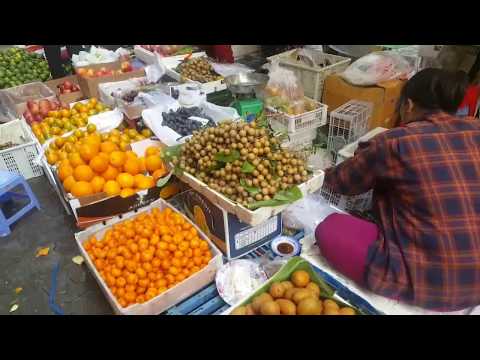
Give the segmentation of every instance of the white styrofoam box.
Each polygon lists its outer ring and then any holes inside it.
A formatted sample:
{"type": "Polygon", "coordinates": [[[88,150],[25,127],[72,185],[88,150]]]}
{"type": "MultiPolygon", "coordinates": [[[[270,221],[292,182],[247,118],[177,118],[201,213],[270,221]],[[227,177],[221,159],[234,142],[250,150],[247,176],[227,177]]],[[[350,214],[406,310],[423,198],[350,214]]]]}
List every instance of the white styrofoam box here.
{"type": "Polygon", "coordinates": [[[289,139],[281,143],[281,147],[295,151],[304,149],[312,146],[313,141],[317,136],[317,131],[318,127],[314,128],[308,129],[296,132],[288,135],[289,139]]]}
{"type": "MultiPolygon", "coordinates": [[[[207,94],[210,94],[215,92],[222,91],[227,89],[227,86],[224,79],[214,81],[206,83],[202,83],[188,79],[186,80],[189,82],[199,84],[201,88],[201,90],[207,94]]],[[[167,66],[166,73],[166,74],[175,80],[180,82],[182,79],[180,74],[174,70],[177,67],[172,68],[168,68],[167,66]]]]}
{"type": "Polygon", "coordinates": [[[267,114],[272,128],[278,131],[285,131],[291,134],[299,131],[303,131],[309,129],[314,129],[327,124],[327,114],[328,106],[319,102],[309,99],[315,102],[318,107],[317,109],[298,115],[290,115],[276,110],[271,107],[267,107],[269,111],[267,114]]]}
{"type": "MultiPolygon", "coordinates": [[[[136,57],[148,65],[156,63],[156,55],[155,53],[145,49],[138,45],[134,45],[134,53],[136,57]]],[[[178,66],[178,65],[188,54],[180,55],[166,57],[161,57],[164,64],[169,68],[178,66]]],[[[192,52],[192,58],[206,56],[206,52],[192,52]]]]}
{"type": "Polygon", "coordinates": [[[28,124],[22,120],[13,120],[0,126],[0,144],[11,142],[18,145],[4,150],[0,150],[0,169],[18,174],[27,179],[44,175],[42,168],[36,161],[39,153],[36,139],[30,130],[28,124]]]}
{"type": "Polygon", "coordinates": [[[379,134],[383,132],[388,130],[387,128],[379,127],[373,129],[364,135],[362,136],[356,141],[343,147],[338,153],[336,165],[342,162],[348,158],[353,157],[359,143],[368,141],[369,140],[379,134]]]}
{"type": "Polygon", "coordinates": [[[99,239],[103,237],[104,233],[114,225],[131,218],[135,217],[141,213],[149,211],[154,208],[158,208],[162,210],[166,208],[171,208],[174,212],[179,213],[172,206],[163,200],[159,199],[147,207],[124,214],[107,221],[103,224],[98,224],[91,227],[84,231],[75,234],[76,241],[82,255],[89,269],[96,279],[116,314],[129,315],[157,315],[187,298],[215,280],[216,270],[223,264],[222,254],[204,233],[192,222],[182,214],[180,215],[193,226],[198,231],[200,238],[208,242],[212,254],[212,258],[207,266],[184,280],[180,283],[152,299],[142,304],[134,304],[124,308],[120,305],[95,267],[88,254],[84,249],[82,244],[94,235],[99,239]]]}

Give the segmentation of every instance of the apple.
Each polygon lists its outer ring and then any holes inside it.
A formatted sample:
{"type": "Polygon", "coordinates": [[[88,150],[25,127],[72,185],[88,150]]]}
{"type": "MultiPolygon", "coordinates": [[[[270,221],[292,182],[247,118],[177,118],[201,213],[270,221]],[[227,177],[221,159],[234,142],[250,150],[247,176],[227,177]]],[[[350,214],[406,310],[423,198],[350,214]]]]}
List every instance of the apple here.
{"type": "Polygon", "coordinates": [[[88,71],[84,68],[81,68],[77,69],[77,74],[81,76],[85,76],[87,72],[88,71]]]}
{"type": "Polygon", "coordinates": [[[89,77],[94,77],[95,75],[94,70],[92,69],[88,69],[86,72],[86,76],[89,77]]]}
{"type": "Polygon", "coordinates": [[[38,114],[40,110],[38,105],[35,101],[31,100],[30,99],[27,103],[27,107],[33,115],[37,115],[38,114]]]}
{"type": "Polygon", "coordinates": [[[101,77],[105,74],[100,70],[99,70],[95,72],[95,77],[101,77]]]}
{"type": "Polygon", "coordinates": [[[35,122],[40,122],[44,119],[43,118],[40,114],[36,114],[38,115],[34,115],[33,118],[35,122]]]}
{"type": "Polygon", "coordinates": [[[63,88],[67,90],[68,89],[72,89],[73,83],[67,80],[62,84],[63,86],[63,88]]]}

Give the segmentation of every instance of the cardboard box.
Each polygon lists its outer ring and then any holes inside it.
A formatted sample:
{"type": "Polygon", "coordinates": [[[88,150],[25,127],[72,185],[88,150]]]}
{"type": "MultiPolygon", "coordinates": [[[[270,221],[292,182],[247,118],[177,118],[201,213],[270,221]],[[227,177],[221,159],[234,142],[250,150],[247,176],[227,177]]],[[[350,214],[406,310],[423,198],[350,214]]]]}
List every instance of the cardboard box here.
{"type": "Polygon", "coordinates": [[[89,70],[87,69],[92,69],[95,71],[99,70],[104,67],[108,69],[117,70],[121,68],[121,60],[117,60],[113,62],[102,63],[98,64],[91,64],[91,65],[75,67],[75,71],[78,72],[79,69],[84,69],[89,70]]]}
{"type": "Polygon", "coordinates": [[[213,282],[215,278],[217,270],[222,266],[223,262],[221,253],[214,245],[208,237],[197,228],[200,238],[208,243],[212,258],[206,266],[161,294],[146,302],[141,304],[134,304],[125,308],[121,307],[117,300],[94,265],[92,260],[83,247],[83,243],[94,235],[100,240],[107,230],[112,228],[116,224],[126,220],[134,218],[143,212],[149,211],[154,208],[164,209],[169,208],[176,212],[170,205],[160,199],[138,212],[130,212],[110,220],[105,224],[99,224],[82,232],[74,234],[80,252],[89,268],[116,314],[125,315],[157,315],[196,293],[213,282]]]}
{"type": "Polygon", "coordinates": [[[111,76],[105,76],[93,78],[79,77],[79,84],[85,96],[90,98],[93,97],[99,98],[99,92],[98,85],[102,83],[110,82],[114,82],[126,80],[133,78],[145,77],[145,73],[144,69],[139,69],[119,74],[115,74],[111,76]]]}
{"type": "Polygon", "coordinates": [[[176,198],[182,208],[182,210],[214,243],[225,255],[228,259],[232,259],[240,257],[252,251],[270,241],[282,233],[282,221],[281,214],[278,214],[258,225],[254,226],[249,225],[240,221],[237,216],[229,213],[217,205],[213,203],[200,193],[190,188],[180,193],[176,198]]]}
{"type": "Polygon", "coordinates": [[[392,128],[395,123],[395,110],[400,94],[405,82],[401,80],[394,80],[367,87],[352,85],[347,82],[338,75],[332,75],[326,78],[323,99],[323,103],[328,105],[330,111],[332,111],[350,100],[356,100],[367,101],[373,103],[373,112],[369,126],[369,130],[378,127],[392,128]]]}
{"type": "Polygon", "coordinates": [[[65,77],[61,78],[52,80],[45,82],[45,83],[56,95],[59,100],[63,103],[68,104],[72,103],[77,102],[85,98],[81,89],[79,91],[70,93],[62,94],[61,95],[60,90],[57,86],[68,80],[69,81],[79,86],[78,78],[77,74],[65,77]]]}

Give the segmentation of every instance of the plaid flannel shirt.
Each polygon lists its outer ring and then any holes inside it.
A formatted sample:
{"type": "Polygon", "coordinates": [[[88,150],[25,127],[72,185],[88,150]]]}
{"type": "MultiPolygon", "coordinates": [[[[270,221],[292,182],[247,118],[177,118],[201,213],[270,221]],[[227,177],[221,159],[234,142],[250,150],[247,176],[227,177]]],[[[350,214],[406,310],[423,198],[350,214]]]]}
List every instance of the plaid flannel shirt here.
{"type": "Polygon", "coordinates": [[[480,121],[472,118],[458,118],[445,113],[432,113],[421,120],[387,131],[360,145],[354,157],[326,171],[325,183],[338,193],[345,195],[357,195],[374,188],[373,210],[380,229],[379,239],[369,249],[365,279],[368,288],[379,294],[425,308],[440,311],[453,311],[480,304],[480,121]]]}

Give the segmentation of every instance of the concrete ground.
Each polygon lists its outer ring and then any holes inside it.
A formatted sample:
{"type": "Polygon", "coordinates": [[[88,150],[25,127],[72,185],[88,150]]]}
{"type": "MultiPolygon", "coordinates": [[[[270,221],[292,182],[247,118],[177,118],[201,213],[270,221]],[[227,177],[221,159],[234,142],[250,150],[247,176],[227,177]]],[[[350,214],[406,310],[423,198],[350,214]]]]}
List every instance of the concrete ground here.
{"type": "Polygon", "coordinates": [[[72,262],[72,258],[80,254],[74,238],[75,227],[73,216],[67,215],[56,194],[45,176],[28,180],[40,203],[42,210],[33,210],[19,221],[11,226],[12,233],[7,237],[0,238],[0,315],[7,314],[14,304],[18,304],[18,309],[11,315],[43,314],[47,315],[54,314],[49,305],[49,295],[51,284],[52,271],[57,263],[60,265],[57,280],[56,302],[63,310],[66,315],[95,314],[113,314],[112,310],[96,281],[87,269],[86,264],[78,265],[72,262]],[[51,247],[48,256],[35,258],[37,250],[43,247],[51,247]],[[24,288],[18,295],[14,292],[17,287],[24,288]]]}

